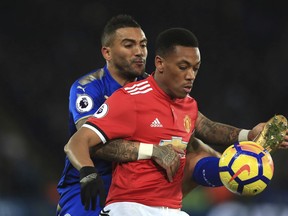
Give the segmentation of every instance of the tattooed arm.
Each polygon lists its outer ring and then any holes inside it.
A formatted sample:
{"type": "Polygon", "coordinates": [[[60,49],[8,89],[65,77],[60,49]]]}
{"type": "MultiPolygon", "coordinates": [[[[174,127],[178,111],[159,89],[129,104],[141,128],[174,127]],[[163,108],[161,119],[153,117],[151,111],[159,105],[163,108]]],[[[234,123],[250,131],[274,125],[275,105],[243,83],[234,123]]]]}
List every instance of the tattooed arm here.
{"type": "MultiPolygon", "coordinates": [[[[131,141],[120,139],[110,140],[110,141],[103,145],[103,144],[90,148],[90,153],[91,157],[97,157],[106,160],[117,162],[129,162],[138,160],[138,154],[139,150],[140,142],[135,141],[131,141]]],[[[160,166],[166,170],[168,178],[171,181],[179,166],[180,162],[180,157],[176,149],[173,149],[172,145],[158,146],[160,145],[153,145],[153,149],[151,159],[153,160],[160,166]]]]}
{"type": "MultiPolygon", "coordinates": [[[[239,128],[229,125],[217,122],[212,121],[205,116],[200,112],[198,112],[198,117],[196,123],[195,136],[203,141],[208,144],[227,145],[229,145],[238,141],[239,132],[241,131],[241,128],[239,128]]],[[[248,140],[252,140],[262,131],[264,124],[262,123],[257,124],[252,130],[249,131],[248,136],[248,140]]]]}

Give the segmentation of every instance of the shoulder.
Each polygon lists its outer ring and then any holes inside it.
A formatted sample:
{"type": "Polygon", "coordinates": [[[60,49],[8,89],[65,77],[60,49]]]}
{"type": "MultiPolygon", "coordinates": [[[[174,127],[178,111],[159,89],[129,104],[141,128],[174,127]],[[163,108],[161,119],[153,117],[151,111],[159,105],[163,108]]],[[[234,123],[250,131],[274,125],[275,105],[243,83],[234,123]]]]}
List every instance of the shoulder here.
{"type": "Polygon", "coordinates": [[[74,86],[78,86],[78,85],[82,86],[86,86],[91,84],[96,81],[96,82],[102,80],[105,76],[105,70],[102,68],[101,68],[92,71],[77,79],[72,85],[72,87],[74,86]]]}
{"type": "Polygon", "coordinates": [[[142,80],[130,83],[126,85],[122,88],[122,91],[127,94],[134,95],[144,94],[149,92],[153,90],[152,86],[149,80],[150,79],[144,79],[142,80]]]}

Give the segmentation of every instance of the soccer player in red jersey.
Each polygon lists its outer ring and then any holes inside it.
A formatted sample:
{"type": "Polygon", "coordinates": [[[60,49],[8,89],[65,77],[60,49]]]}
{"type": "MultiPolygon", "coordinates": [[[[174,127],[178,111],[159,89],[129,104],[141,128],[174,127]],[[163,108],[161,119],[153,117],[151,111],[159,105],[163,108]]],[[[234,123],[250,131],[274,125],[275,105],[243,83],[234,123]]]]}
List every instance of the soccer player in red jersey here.
{"type": "MultiPolygon", "coordinates": [[[[72,163],[82,174],[81,181],[87,188],[82,191],[88,193],[94,193],[88,189],[95,189],[92,185],[98,184],[96,171],[89,152],[92,146],[101,150],[107,141],[118,138],[137,142],[138,160],[132,161],[127,158],[127,162],[115,163],[111,186],[104,211],[108,215],[160,215],[162,211],[166,211],[170,215],[188,215],[180,210],[182,199],[182,182],[186,157],[186,149],[192,150],[196,147],[189,147],[194,140],[195,125],[201,125],[196,101],[189,95],[201,63],[200,54],[196,37],[189,30],[177,28],[164,31],[158,38],[156,45],[155,72],[147,79],[129,84],[114,93],[84,125],[81,129],[72,136],[65,148],[67,154],[72,163]],[[173,177],[167,176],[163,169],[152,161],[154,147],[158,145],[167,145],[172,145],[181,155],[179,166],[173,177]]],[[[219,175],[216,171],[212,179],[198,178],[196,174],[196,182],[209,186],[216,186],[221,183],[219,179],[219,175]]],[[[218,158],[209,156],[211,168],[218,167],[218,158]]],[[[238,136],[240,129],[235,130],[234,136],[238,136]]],[[[199,167],[195,170],[203,169],[203,163],[199,167]]]]}

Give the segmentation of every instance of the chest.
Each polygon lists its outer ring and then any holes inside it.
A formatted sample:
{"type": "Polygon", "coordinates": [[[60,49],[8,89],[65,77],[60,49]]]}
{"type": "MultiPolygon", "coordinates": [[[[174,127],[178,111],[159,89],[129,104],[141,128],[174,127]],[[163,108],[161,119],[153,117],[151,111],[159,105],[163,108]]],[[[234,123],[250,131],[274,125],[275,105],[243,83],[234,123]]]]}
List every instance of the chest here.
{"type": "Polygon", "coordinates": [[[151,142],[158,143],[166,140],[170,140],[176,137],[181,139],[186,142],[188,142],[191,135],[194,130],[196,118],[197,118],[198,109],[196,103],[190,102],[176,103],[172,103],[166,100],[161,100],[158,98],[154,99],[150,99],[149,107],[145,101],[139,101],[136,103],[137,119],[138,125],[135,127],[140,129],[136,131],[136,135],[147,136],[146,139],[152,139],[151,142]]]}

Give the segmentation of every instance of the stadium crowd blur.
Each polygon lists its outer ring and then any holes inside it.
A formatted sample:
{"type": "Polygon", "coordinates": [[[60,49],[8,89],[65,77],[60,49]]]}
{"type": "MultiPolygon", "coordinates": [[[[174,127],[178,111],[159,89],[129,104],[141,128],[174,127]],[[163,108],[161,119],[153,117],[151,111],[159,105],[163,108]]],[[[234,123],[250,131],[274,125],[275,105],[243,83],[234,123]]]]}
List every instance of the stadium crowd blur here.
{"type": "MultiPolygon", "coordinates": [[[[240,1],[194,0],[173,0],[148,2],[127,0],[87,0],[83,1],[67,0],[59,1],[35,0],[19,1],[12,0],[0,2],[0,59],[1,99],[0,114],[1,118],[0,139],[0,216],[54,215],[58,196],[56,188],[64,163],[64,153],[63,148],[68,139],[68,99],[70,84],[80,76],[105,64],[100,52],[100,34],[106,21],[114,15],[121,13],[127,13],[133,16],[142,26],[149,41],[148,49],[147,72],[154,70],[154,52],[153,45],[156,35],[162,30],[168,27],[187,27],[199,37],[202,65],[191,95],[197,99],[200,110],[211,119],[244,128],[250,128],[259,122],[266,121],[275,114],[282,114],[288,117],[288,92],[287,88],[288,48],[288,15],[284,5],[285,1],[262,1],[244,0],[240,1]]],[[[227,192],[224,188],[212,189],[198,188],[184,199],[184,209],[192,215],[208,215],[247,216],[258,215],[281,216],[288,215],[288,208],[286,204],[288,200],[288,151],[279,151],[272,155],[275,163],[275,174],[269,187],[260,195],[253,197],[240,197],[227,192]]]]}

